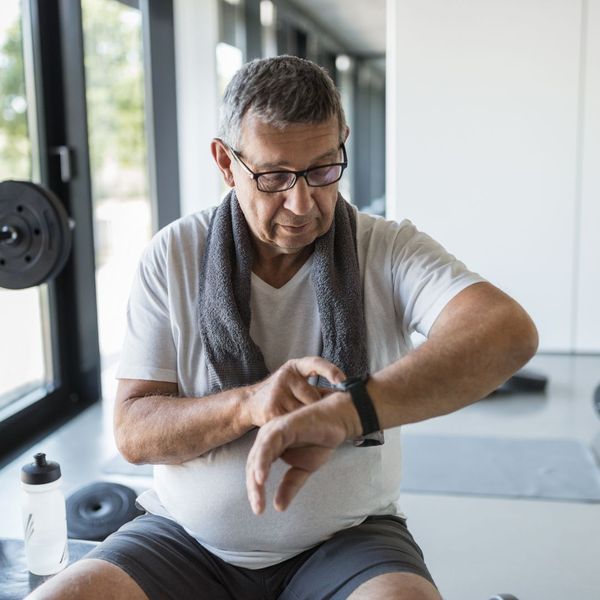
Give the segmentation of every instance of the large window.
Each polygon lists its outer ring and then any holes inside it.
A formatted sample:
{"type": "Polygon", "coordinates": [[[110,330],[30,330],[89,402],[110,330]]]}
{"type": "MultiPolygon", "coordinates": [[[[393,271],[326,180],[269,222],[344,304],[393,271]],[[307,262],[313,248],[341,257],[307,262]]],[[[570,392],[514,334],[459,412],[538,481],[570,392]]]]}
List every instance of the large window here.
{"type": "MultiPolygon", "coordinates": [[[[4,342],[0,346],[0,459],[100,399],[100,347],[107,397],[114,394],[114,372],[124,333],[127,299],[138,259],[152,232],[180,216],[172,1],[102,0],[3,0],[0,15],[0,179],[19,179],[41,183],[57,196],[74,224],[72,250],[62,274],[38,288],[16,291],[0,289],[0,326],[4,342]]],[[[0,269],[3,258],[0,244],[0,269]]]]}
{"type": "MultiPolygon", "coordinates": [[[[42,394],[53,384],[54,376],[51,352],[47,285],[23,290],[9,290],[0,288],[0,329],[4,341],[0,345],[0,419],[18,409],[24,399],[31,400],[36,391],[42,394]]],[[[24,33],[24,21],[21,0],[4,0],[0,14],[0,180],[39,180],[39,166],[34,155],[36,133],[35,116],[31,108],[33,89],[27,83],[31,68],[30,58],[26,51],[28,41],[24,33]]],[[[0,268],[12,258],[4,257],[0,246],[0,268]]],[[[0,215],[4,214],[2,197],[0,199],[0,215]]]]}
{"type": "MultiPolygon", "coordinates": [[[[83,93],[83,67],[81,37],[81,15],[79,2],[36,0],[3,0],[0,15],[0,178],[34,182],[53,192],[73,223],[71,252],[63,271],[55,278],[37,287],[21,290],[0,289],[0,323],[3,339],[0,349],[0,462],[10,458],[10,452],[22,449],[37,436],[52,429],[100,398],[98,349],[90,209],[88,144],[83,93]]],[[[20,254],[0,245],[0,269],[11,261],[11,273],[19,269],[20,254]]],[[[26,199],[13,210],[11,198],[0,199],[0,210],[31,211],[26,199]]],[[[50,243],[58,243],[59,231],[52,231],[50,243]]],[[[16,221],[10,214],[5,222],[16,221]]]]}

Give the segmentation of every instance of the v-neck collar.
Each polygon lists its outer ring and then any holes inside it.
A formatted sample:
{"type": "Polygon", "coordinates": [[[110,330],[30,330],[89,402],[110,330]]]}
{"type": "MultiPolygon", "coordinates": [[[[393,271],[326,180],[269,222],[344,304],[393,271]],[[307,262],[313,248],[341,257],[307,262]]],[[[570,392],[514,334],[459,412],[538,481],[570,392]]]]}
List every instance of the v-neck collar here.
{"type": "Polygon", "coordinates": [[[306,272],[310,270],[312,266],[313,257],[312,253],[309,257],[297,272],[282,286],[278,288],[270,285],[252,271],[251,274],[251,278],[253,283],[263,289],[271,293],[282,293],[291,287],[293,287],[298,280],[299,279],[305,276],[306,272]]]}

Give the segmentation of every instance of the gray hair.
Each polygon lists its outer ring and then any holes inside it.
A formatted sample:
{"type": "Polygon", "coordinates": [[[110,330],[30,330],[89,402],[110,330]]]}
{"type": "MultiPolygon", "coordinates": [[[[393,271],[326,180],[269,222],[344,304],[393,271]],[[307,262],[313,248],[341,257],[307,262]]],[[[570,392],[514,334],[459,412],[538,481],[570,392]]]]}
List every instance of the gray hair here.
{"type": "Polygon", "coordinates": [[[280,128],[293,123],[322,123],[334,116],[338,119],[340,142],[343,141],[346,128],[346,122],[339,92],[331,78],[323,68],[310,61],[292,56],[285,55],[270,58],[253,60],[240,68],[235,74],[225,90],[220,112],[219,137],[235,149],[238,143],[244,116],[250,112],[265,122],[280,128]]]}

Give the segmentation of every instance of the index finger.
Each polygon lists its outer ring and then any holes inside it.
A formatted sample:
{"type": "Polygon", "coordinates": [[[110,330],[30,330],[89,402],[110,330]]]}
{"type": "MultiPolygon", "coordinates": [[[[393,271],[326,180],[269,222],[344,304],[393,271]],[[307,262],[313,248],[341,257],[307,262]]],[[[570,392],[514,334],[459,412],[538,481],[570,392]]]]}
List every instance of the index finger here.
{"type": "Polygon", "coordinates": [[[269,424],[260,429],[249,453],[246,465],[246,483],[247,493],[253,512],[258,515],[262,513],[265,507],[265,484],[268,477],[271,465],[282,454],[286,447],[282,432],[268,427],[269,424]]]}
{"type": "Polygon", "coordinates": [[[311,356],[292,360],[294,368],[304,377],[308,377],[317,375],[325,378],[332,383],[340,383],[346,379],[344,372],[331,362],[321,357],[315,356],[311,356]]]}

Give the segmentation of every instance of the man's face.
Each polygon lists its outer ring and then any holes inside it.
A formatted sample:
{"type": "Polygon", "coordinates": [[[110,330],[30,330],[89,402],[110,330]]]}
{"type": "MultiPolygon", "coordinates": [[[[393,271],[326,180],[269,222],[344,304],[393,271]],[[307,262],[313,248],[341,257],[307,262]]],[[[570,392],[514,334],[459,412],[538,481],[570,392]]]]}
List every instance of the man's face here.
{"type": "MultiPolygon", "coordinates": [[[[324,187],[310,187],[304,177],[300,177],[293,188],[284,192],[268,193],[259,191],[255,182],[235,159],[230,164],[239,203],[251,231],[259,256],[268,257],[280,254],[295,254],[313,244],[316,238],[327,232],[332,224],[338,189],[338,182],[324,187]]],[[[281,130],[249,114],[243,121],[240,139],[237,150],[245,164],[254,172],[281,170],[299,171],[315,166],[342,162],[337,118],[318,124],[291,124],[281,130]]]]}

